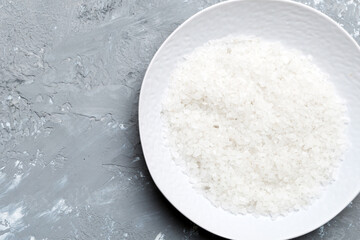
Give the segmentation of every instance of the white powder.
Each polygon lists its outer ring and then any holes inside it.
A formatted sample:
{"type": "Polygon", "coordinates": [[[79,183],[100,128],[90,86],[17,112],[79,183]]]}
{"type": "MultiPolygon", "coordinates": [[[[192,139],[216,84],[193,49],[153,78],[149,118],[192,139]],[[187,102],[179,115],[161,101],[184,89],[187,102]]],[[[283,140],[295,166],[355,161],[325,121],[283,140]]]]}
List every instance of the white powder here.
{"type": "Polygon", "coordinates": [[[166,120],[172,152],[196,186],[213,204],[235,213],[246,213],[279,215],[305,206],[321,193],[322,186],[330,182],[345,150],[346,144],[345,128],[346,124],[346,109],[342,100],[337,96],[334,86],[327,80],[327,76],[312,62],[311,58],[295,50],[285,48],[281,44],[269,42],[253,37],[237,37],[211,41],[191,53],[174,71],[171,84],[164,102],[163,112],[166,120]]]}

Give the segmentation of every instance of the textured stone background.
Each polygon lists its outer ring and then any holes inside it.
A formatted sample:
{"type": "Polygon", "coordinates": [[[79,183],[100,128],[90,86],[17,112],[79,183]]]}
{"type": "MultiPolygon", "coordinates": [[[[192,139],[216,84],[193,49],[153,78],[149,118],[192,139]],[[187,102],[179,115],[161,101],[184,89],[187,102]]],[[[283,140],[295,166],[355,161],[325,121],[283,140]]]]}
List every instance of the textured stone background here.
{"type": "MultiPolygon", "coordinates": [[[[199,228],[181,215],[168,203],[155,187],[145,165],[138,136],[137,117],[138,94],[145,70],[154,53],[167,36],[186,19],[198,11],[217,2],[213,0],[55,0],[0,0],[0,201],[0,239],[12,240],[59,239],[132,239],[168,240],[173,239],[203,240],[219,238],[199,228]]],[[[360,238],[360,196],[337,217],[319,229],[298,239],[304,240],[327,239],[356,240],[360,238]]],[[[360,0],[300,0],[305,3],[329,15],[345,28],[360,43],[360,0]]]]}

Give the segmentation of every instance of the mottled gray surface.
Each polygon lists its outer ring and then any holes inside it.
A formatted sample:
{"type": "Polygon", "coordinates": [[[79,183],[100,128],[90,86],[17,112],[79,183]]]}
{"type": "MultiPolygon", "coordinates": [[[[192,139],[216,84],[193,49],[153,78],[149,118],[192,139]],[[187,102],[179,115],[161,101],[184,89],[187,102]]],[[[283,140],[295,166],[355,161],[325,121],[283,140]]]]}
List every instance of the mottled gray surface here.
{"type": "MultiPolygon", "coordinates": [[[[138,94],[145,70],[154,53],[167,36],[186,19],[198,11],[217,2],[216,0],[61,0],[57,1],[51,0],[0,0],[0,222],[0,239],[13,240],[32,239],[146,239],[155,240],[186,239],[199,240],[219,238],[197,227],[175,210],[158,191],[150,177],[143,158],[138,134],[137,117],[138,94]]],[[[360,238],[360,196],[337,217],[319,229],[298,239],[304,240],[329,239],[356,240],[360,238]]],[[[305,3],[322,11],[340,23],[359,43],[360,13],[360,0],[300,0],[305,3]]]]}

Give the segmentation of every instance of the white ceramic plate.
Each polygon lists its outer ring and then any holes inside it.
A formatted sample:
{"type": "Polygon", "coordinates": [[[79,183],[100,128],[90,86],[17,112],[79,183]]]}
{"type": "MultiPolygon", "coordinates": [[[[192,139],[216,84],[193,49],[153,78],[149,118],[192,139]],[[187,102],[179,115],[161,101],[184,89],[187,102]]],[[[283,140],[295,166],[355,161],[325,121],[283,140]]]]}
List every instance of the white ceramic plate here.
{"type": "Polygon", "coordinates": [[[142,146],[148,168],[157,186],[165,196],[181,213],[200,226],[211,232],[224,237],[234,239],[288,239],[307,233],[321,226],[340,212],[359,193],[360,183],[360,49],[353,39],[331,19],[323,14],[309,7],[298,3],[278,0],[245,0],[241,1],[229,1],[215,5],[200,12],[193,16],[173,32],[160,48],[151,62],[145,75],[140,95],[139,112],[139,123],[142,146]],[[169,83],[171,73],[178,62],[197,47],[212,39],[221,38],[230,35],[254,35],[270,41],[279,41],[289,47],[299,49],[304,53],[312,55],[317,65],[330,75],[330,79],[336,86],[340,95],[347,101],[351,122],[348,135],[352,145],[341,165],[338,179],[326,189],[321,198],[315,202],[308,208],[274,220],[266,217],[257,218],[251,215],[235,215],[214,206],[205,198],[193,189],[187,177],[172,160],[167,146],[162,135],[164,126],[161,121],[161,104],[164,93],[169,83]]]}

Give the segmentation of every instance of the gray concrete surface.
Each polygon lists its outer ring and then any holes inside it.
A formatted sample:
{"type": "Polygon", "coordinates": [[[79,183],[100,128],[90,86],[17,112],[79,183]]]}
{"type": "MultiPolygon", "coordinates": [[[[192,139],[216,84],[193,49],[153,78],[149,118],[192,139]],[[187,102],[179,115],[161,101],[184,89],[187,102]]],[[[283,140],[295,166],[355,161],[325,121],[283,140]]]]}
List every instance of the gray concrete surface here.
{"type": "MultiPolygon", "coordinates": [[[[186,19],[198,11],[217,2],[216,0],[42,0],[0,0],[0,209],[0,240],[77,239],[146,239],[155,240],[185,239],[192,240],[220,239],[196,226],[175,210],[158,191],[150,177],[143,158],[138,134],[137,117],[138,94],[145,70],[154,53],[168,35],[186,19]]],[[[356,198],[347,208],[334,219],[319,229],[298,239],[304,240],[329,239],[360,240],[360,197],[356,198]]],[[[325,13],[342,25],[360,43],[360,0],[299,0],[325,13]]]]}

